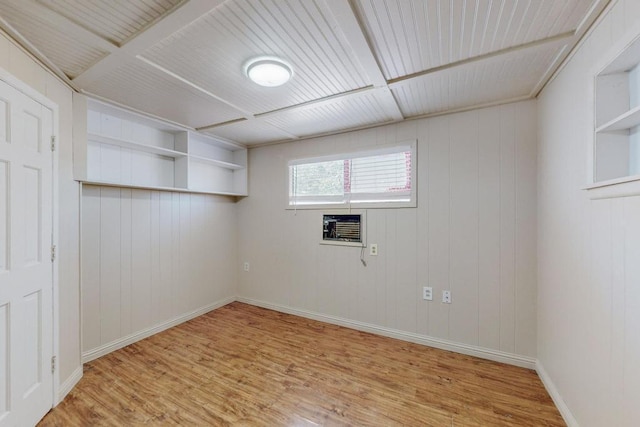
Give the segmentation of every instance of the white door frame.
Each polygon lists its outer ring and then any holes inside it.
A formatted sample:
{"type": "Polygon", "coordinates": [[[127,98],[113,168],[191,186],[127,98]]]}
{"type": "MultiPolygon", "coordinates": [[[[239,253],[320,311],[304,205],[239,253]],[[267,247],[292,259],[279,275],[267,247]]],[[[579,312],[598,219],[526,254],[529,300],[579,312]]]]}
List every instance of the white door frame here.
{"type": "MultiPolygon", "coordinates": [[[[52,111],[53,115],[53,134],[56,139],[56,148],[52,153],[52,245],[58,245],[59,237],[59,219],[58,174],[59,128],[59,114],[58,105],[42,94],[8,72],[0,67],[0,79],[14,88],[52,111]]],[[[53,345],[52,354],[56,359],[57,365],[53,375],[52,403],[55,407],[59,402],[59,386],[60,382],[59,371],[59,362],[58,358],[59,350],[59,292],[58,269],[58,258],[57,254],[52,264],[52,275],[53,279],[52,288],[52,300],[53,308],[52,331],[53,345]]]]}

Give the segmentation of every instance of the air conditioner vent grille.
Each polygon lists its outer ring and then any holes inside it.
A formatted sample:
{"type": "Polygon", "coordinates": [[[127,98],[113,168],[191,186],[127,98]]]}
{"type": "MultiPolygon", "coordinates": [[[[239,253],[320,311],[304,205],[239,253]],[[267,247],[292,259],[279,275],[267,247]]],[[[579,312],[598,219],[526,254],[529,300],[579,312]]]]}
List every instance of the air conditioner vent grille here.
{"type": "Polygon", "coordinates": [[[362,242],[361,231],[361,215],[323,215],[323,240],[328,241],[362,242]]]}

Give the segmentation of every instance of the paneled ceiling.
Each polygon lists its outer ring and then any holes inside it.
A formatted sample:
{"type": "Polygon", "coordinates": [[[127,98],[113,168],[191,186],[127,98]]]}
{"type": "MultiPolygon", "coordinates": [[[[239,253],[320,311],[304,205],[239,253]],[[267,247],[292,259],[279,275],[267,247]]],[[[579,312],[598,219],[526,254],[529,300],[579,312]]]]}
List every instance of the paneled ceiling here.
{"type": "Polygon", "coordinates": [[[77,91],[248,146],[309,137],[535,97],[610,0],[143,0],[0,0],[0,27],[77,91]],[[258,87],[244,75],[244,66],[250,59],[264,55],[280,57],[293,66],[294,76],[286,85],[273,88],[258,87]]]}

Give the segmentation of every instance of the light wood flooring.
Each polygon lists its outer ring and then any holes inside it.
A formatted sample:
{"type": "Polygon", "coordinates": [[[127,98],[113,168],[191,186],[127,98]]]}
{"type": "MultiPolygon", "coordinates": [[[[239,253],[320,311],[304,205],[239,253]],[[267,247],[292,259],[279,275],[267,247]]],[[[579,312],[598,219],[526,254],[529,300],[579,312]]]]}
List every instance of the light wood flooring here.
{"type": "Polygon", "coordinates": [[[67,398],[41,421],[40,426],[230,425],[291,426],[340,425],[387,426],[562,426],[563,421],[534,371],[431,348],[280,313],[240,303],[234,303],[86,364],[83,378],[67,398]]]}

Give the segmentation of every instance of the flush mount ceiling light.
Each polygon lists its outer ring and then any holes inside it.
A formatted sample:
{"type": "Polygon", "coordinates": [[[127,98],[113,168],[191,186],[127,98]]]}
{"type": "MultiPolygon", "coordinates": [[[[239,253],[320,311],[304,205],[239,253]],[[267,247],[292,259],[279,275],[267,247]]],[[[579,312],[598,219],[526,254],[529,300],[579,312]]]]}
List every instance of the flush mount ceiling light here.
{"type": "Polygon", "coordinates": [[[260,57],[249,61],[245,67],[245,73],[252,81],[259,85],[267,87],[275,87],[280,86],[289,81],[293,73],[291,66],[282,60],[272,57],[260,57]]]}

